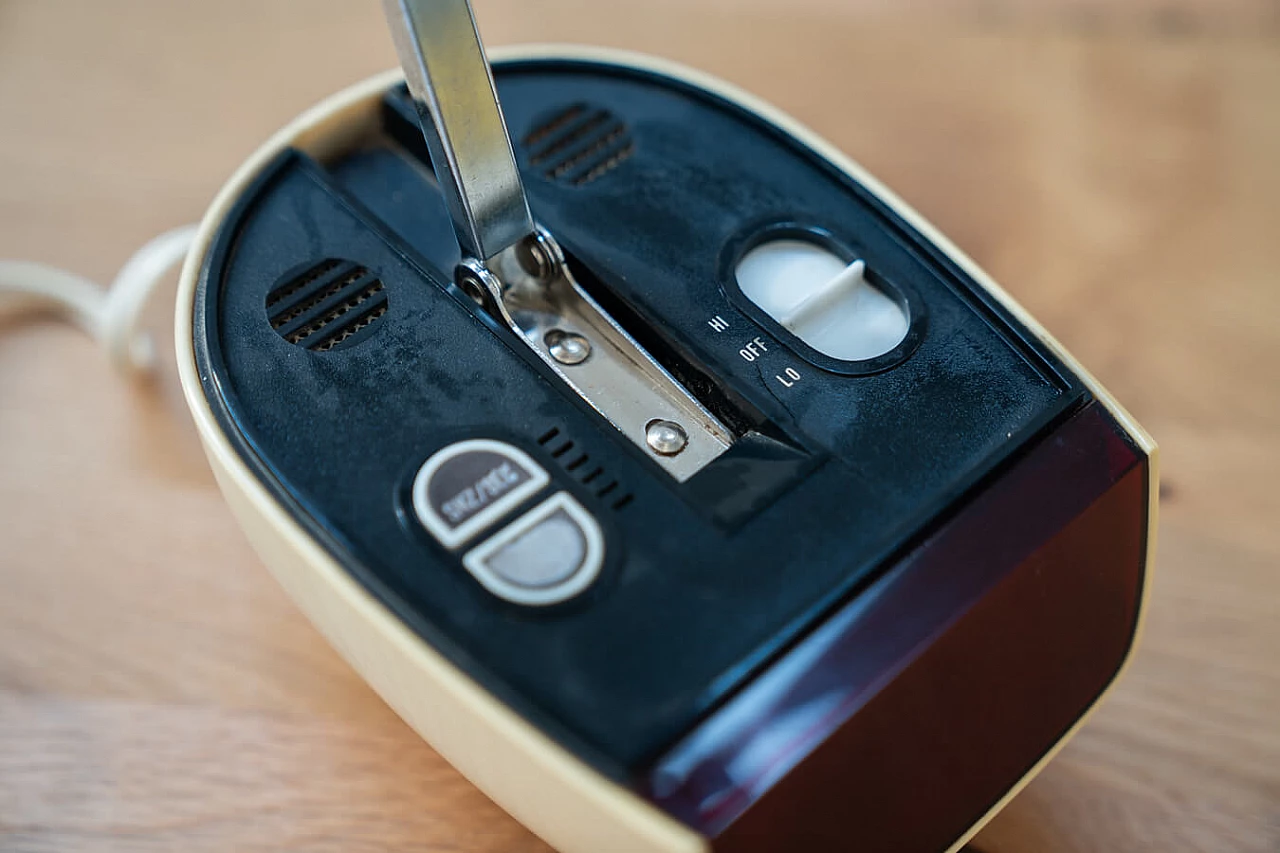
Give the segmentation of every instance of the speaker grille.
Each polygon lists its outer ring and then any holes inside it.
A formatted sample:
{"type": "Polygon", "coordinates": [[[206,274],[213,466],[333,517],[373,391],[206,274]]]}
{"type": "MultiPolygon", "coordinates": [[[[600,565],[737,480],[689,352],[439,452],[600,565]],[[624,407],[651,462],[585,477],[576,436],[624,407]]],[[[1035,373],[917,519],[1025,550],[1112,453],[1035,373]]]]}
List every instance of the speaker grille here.
{"type": "Polygon", "coordinates": [[[627,124],[606,109],[582,103],[576,103],[556,112],[543,120],[522,139],[530,165],[540,168],[545,178],[578,186],[590,183],[618,166],[634,153],[635,145],[627,124]]]}
{"type": "Polygon", "coordinates": [[[364,266],[342,259],[326,259],[287,276],[268,293],[265,304],[270,325],[287,342],[318,352],[325,352],[343,345],[353,345],[371,334],[371,329],[388,311],[388,298],[383,284],[378,277],[364,266]]]}

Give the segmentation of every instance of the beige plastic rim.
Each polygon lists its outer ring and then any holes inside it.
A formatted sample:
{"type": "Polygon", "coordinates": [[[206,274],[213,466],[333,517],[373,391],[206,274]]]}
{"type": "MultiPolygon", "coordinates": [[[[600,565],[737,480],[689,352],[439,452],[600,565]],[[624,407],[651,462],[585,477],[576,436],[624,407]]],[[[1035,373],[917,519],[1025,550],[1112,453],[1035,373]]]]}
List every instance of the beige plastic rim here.
{"type": "MultiPolygon", "coordinates": [[[[267,141],[228,181],[207,211],[181,273],[176,315],[176,347],[181,384],[213,471],[228,504],[268,568],[330,642],[400,716],[475,785],[552,846],[567,853],[614,851],[693,853],[710,849],[706,839],[584,764],[489,694],[417,637],[341,568],[294,520],[255,477],[224,434],[204,394],[196,366],[192,323],[197,280],[219,225],[254,178],[282,150],[294,146],[323,161],[352,146],[377,119],[379,97],[403,75],[394,71],[372,77],[314,106],[267,141]]],[[[565,57],[612,63],[687,82],[763,116],[872,191],[961,266],[1078,375],[1150,457],[1150,508],[1146,578],[1137,634],[1119,674],[1127,667],[1143,625],[1154,555],[1158,484],[1156,444],[1119,404],[1029,314],[948,239],[858,165],[789,116],[730,84],[676,63],[627,52],[560,45],[537,45],[492,50],[493,61],[565,57]]],[[[950,850],[957,851],[1023,788],[1085,722],[1089,713],[950,850]]]]}

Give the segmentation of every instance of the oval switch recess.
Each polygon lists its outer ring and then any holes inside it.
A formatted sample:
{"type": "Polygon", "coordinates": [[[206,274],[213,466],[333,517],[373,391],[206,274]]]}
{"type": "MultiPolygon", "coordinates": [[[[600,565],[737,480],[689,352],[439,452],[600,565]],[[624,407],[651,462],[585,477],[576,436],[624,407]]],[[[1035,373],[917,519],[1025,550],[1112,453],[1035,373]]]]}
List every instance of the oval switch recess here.
{"type": "Polygon", "coordinates": [[[892,298],[866,279],[866,265],[861,259],[849,263],[816,243],[795,239],[777,239],[756,246],[740,260],[734,272],[742,294],[807,345],[821,353],[840,360],[861,361],[884,355],[904,341],[910,324],[906,311],[892,298]]]}

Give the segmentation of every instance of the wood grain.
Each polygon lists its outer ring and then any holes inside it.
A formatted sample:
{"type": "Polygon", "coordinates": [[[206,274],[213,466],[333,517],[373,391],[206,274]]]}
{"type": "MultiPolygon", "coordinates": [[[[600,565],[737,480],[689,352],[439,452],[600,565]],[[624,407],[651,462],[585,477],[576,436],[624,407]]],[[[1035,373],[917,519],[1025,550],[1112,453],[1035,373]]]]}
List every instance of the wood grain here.
{"type": "MultiPolygon", "coordinates": [[[[973,254],[1125,402],[1162,445],[1167,487],[1147,637],[1127,679],[1080,736],[976,841],[985,853],[1280,850],[1280,458],[1280,41],[1280,5],[1262,0],[1022,0],[800,0],[788,7],[763,0],[657,0],[644,4],[477,0],[489,43],[568,39],[650,51],[710,70],[781,105],[868,166],[973,254]]],[[[78,332],[51,322],[0,321],[0,851],[108,850],[527,851],[546,849],[457,775],[388,711],[294,610],[251,553],[215,490],[169,375],[150,385],[130,386],[78,332]]],[[[394,62],[377,4],[333,1],[197,4],[0,2],[0,256],[50,261],[104,281],[151,234],[197,218],[224,178],[269,133],[319,97],[394,62]]],[[[163,338],[173,297],[152,318],[163,338]]]]}

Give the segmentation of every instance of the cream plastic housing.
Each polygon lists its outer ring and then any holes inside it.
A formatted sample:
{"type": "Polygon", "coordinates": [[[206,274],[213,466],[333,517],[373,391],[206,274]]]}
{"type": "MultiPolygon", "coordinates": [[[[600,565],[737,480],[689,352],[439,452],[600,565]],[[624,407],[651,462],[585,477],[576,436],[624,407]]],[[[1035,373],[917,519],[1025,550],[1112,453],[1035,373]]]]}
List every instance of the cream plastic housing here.
{"type": "MultiPolygon", "coordinates": [[[[218,228],[249,184],[276,155],[292,145],[323,161],[355,145],[376,120],[381,94],[402,79],[398,70],[373,77],[322,102],[276,134],[235,173],[206,213],[182,272],[176,312],[177,361],[184,394],[219,486],[252,544],[277,579],[329,641],[403,719],[472,782],[550,845],[567,853],[638,852],[694,853],[711,849],[708,840],[590,768],[477,685],[409,629],[353,579],[268,492],[239,455],[215,417],[203,389],[195,362],[193,315],[198,279],[218,228]]],[[[857,165],[783,113],[728,84],[679,65],[631,53],[550,45],[493,50],[492,60],[575,57],[637,68],[708,90],[772,122],[876,194],[959,265],[1075,371],[1150,457],[1151,533],[1148,538],[1148,568],[1154,555],[1157,472],[1156,447],[1150,438],[1115,401],[1048,333],[947,239],[857,165]]],[[[1034,776],[1085,720],[1087,715],[950,850],[958,850],[1034,776]]]]}

